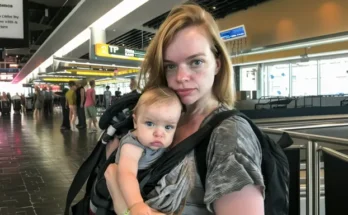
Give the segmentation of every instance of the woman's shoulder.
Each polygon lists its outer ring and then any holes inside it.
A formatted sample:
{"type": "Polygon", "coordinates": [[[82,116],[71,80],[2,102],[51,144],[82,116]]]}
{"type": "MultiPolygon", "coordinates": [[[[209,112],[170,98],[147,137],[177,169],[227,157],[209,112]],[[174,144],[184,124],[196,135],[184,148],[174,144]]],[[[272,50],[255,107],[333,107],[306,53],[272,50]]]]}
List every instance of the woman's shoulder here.
{"type": "MultiPolygon", "coordinates": [[[[250,125],[247,120],[240,116],[236,114],[229,117],[224,120],[213,130],[213,134],[218,134],[224,136],[219,139],[222,139],[229,138],[227,139],[239,137],[240,138],[247,138],[253,136],[254,133],[250,125]]],[[[226,111],[231,111],[231,109],[223,105],[220,105],[205,121],[204,123],[207,122],[213,117],[217,114],[226,111]]]]}
{"type": "Polygon", "coordinates": [[[244,186],[253,185],[264,186],[261,168],[262,153],[260,144],[249,123],[243,118],[237,115],[233,115],[222,121],[223,122],[213,130],[207,150],[206,162],[207,162],[206,188],[204,200],[210,210],[213,208],[213,202],[226,194],[241,190],[244,186]]]}
{"type": "MultiPolygon", "coordinates": [[[[258,139],[250,125],[247,120],[242,117],[237,115],[233,115],[222,121],[213,131],[210,140],[210,147],[208,147],[208,152],[213,150],[215,155],[226,155],[233,153],[241,153],[244,155],[253,157],[258,160],[261,158],[261,148],[258,139]]],[[[221,107],[214,114],[228,110],[226,107],[221,107]]]]}

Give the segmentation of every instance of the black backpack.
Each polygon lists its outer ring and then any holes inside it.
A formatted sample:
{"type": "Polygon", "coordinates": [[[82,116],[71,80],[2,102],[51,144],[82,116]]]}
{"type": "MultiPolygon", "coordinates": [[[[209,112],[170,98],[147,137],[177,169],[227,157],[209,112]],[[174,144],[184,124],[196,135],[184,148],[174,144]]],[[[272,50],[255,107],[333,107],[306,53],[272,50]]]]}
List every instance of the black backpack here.
{"type": "MultiPolygon", "coordinates": [[[[152,167],[144,171],[138,172],[138,179],[143,197],[153,190],[159,180],[181,162],[187,154],[193,150],[196,150],[197,168],[203,184],[205,186],[206,164],[206,152],[213,129],[225,119],[233,115],[237,115],[247,120],[258,138],[261,145],[263,155],[262,164],[262,171],[264,178],[266,187],[265,210],[265,215],[284,215],[288,214],[289,201],[288,200],[289,192],[288,188],[289,184],[289,169],[287,159],[279,144],[277,144],[266,135],[261,132],[246,116],[235,110],[231,111],[226,111],[215,115],[206,125],[162,156],[152,167]]],[[[104,173],[108,165],[114,161],[115,152],[106,160],[102,158],[97,159],[96,157],[105,155],[105,147],[101,149],[103,144],[100,141],[90,156],[79,169],[69,190],[66,205],[65,214],[69,214],[70,205],[77,194],[87,179],[86,175],[90,174],[87,184],[85,197],[72,207],[73,215],[83,215],[87,214],[90,199],[98,208],[98,214],[114,214],[112,210],[112,201],[106,187],[104,173]],[[103,151],[99,155],[94,151],[103,151]],[[89,161],[94,159],[94,162],[89,161]]],[[[285,147],[292,144],[291,138],[284,133],[283,137],[279,143],[285,147]]]]}
{"type": "MultiPolygon", "coordinates": [[[[265,199],[264,203],[265,215],[288,215],[289,211],[289,186],[290,180],[289,163],[283,149],[290,146],[294,143],[289,135],[285,131],[277,143],[276,143],[266,134],[261,131],[247,116],[242,113],[235,110],[220,113],[227,118],[234,115],[241,117],[247,121],[260,142],[262,153],[262,164],[261,168],[265,186],[265,199]]],[[[205,181],[207,172],[206,153],[209,143],[209,139],[205,139],[195,150],[196,162],[197,169],[204,188],[205,186],[205,181]]]]}

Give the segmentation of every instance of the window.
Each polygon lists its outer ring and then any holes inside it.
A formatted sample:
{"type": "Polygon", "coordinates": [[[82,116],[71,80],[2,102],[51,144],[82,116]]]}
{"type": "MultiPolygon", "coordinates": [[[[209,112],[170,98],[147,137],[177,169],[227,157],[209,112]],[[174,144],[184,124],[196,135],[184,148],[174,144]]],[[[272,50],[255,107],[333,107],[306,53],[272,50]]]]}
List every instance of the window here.
{"type": "Polygon", "coordinates": [[[292,66],[292,75],[291,79],[292,83],[292,96],[302,96],[313,95],[317,95],[318,84],[317,83],[317,61],[311,61],[307,62],[303,62],[293,63],[292,66]]]}
{"type": "Polygon", "coordinates": [[[276,65],[271,65],[267,66],[267,74],[268,96],[289,96],[289,64],[274,64],[276,65]]]}
{"type": "Polygon", "coordinates": [[[320,86],[321,91],[320,94],[323,95],[346,94],[348,94],[348,57],[344,57],[346,58],[341,58],[322,60],[319,61],[320,69],[320,82],[321,88],[320,86]]]}
{"type": "Polygon", "coordinates": [[[243,91],[256,91],[257,89],[257,73],[258,69],[257,66],[254,66],[250,67],[242,67],[240,71],[240,90],[243,91]]]}

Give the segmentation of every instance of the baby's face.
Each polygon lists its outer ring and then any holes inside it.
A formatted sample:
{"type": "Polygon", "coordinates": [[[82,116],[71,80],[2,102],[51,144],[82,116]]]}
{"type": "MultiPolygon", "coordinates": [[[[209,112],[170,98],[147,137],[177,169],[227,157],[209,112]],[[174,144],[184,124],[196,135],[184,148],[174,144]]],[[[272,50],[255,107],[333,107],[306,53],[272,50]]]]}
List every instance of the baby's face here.
{"type": "Polygon", "coordinates": [[[174,134],[179,120],[181,115],[181,104],[177,101],[173,101],[168,103],[156,103],[147,107],[143,107],[139,108],[137,115],[134,115],[136,131],[137,137],[141,144],[154,150],[162,148],[166,148],[170,146],[173,140],[174,134]]]}

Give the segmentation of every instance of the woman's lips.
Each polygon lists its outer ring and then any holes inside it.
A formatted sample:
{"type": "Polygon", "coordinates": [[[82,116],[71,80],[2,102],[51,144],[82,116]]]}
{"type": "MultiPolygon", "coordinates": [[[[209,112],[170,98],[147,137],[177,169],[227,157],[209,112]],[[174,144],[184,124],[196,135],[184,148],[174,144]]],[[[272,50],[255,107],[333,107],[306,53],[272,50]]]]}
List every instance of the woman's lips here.
{"type": "Polygon", "coordinates": [[[187,96],[191,94],[194,90],[193,88],[189,88],[187,89],[182,89],[176,90],[177,94],[180,96],[187,96]]]}

